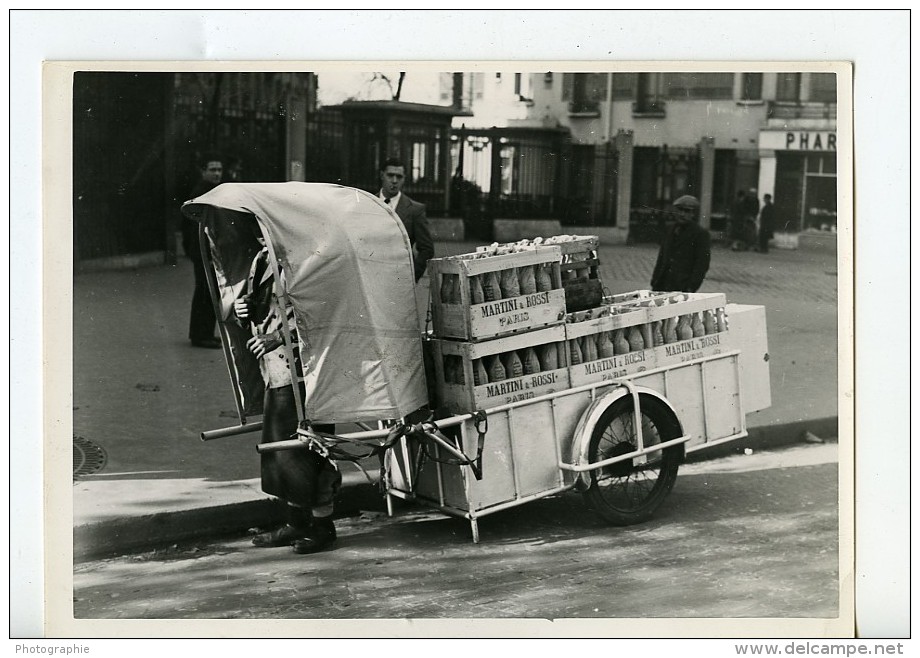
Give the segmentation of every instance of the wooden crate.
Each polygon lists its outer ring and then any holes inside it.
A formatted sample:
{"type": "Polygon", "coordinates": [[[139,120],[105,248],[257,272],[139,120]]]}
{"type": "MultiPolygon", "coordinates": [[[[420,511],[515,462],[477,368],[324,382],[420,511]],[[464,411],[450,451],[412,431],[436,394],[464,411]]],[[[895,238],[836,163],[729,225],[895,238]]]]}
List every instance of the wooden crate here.
{"type": "Polygon", "coordinates": [[[649,321],[663,320],[669,318],[682,315],[690,315],[707,311],[713,311],[726,306],[726,296],[721,293],[673,293],[667,296],[654,297],[648,300],[637,302],[648,309],[649,321]],[[668,303],[660,304],[658,303],[666,299],[668,303]]]}
{"type": "MultiPolygon", "coordinates": [[[[650,347],[644,349],[575,364],[570,363],[569,368],[570,381],[573,387],[629,376],[656,367],[655,350],[650,347]]],[[[566,323],[565,328],[566,332],[567,350],[571,350],[571,341],[582,341],[587,338],[595,341],[598,334],[638,327],[643,336],[643,341],[647,347],[652,344],[651,332],[647,323],[647,309],[639,308],[625,313],[616,313],[578,322],[566,323]]]]}
{"type": "Polygon", "coordinates": [[[432,319],[434,335],[440,338],[453,338],[469,341],[481,341],[563,323],[565,311],[565,292],[562,287],[560,269],[561,252],[557,246],[543,247],[529,247],[521,252],[479,258],[472,254],[429,261],[432,319]],[[473,305],[470,290],[470,277],[481,277],[487,273],[536,265],[548,267],[552,286],[551,290],[473,305]],[[459,303],[446,303],[441,297],[442,283],[446,275],[459,277],[458,283],[460,296],[459,303]]]}
{"type": "Polygon", "coordinates": [[[475,385],[473,370],[475,360],[516,351],[520,354],[526,348],[555,344],[560,355],[564,359],[565,328],[560,325],[526,333],[504,337],[482,342],[473,342],[433,339],[428,342],[432,351],[435,373],[435,396],[437,405],[454,413],[470,412],[528,399],[569,388],[570,384],[566,361],[561,362],[558,368],[492,383],[475,385]],[[463,383],[452,381],[446,376],[445,357],[459,357],[463,383]]]}
{"type": "Polygon", "coordinates": [[[599,277],[599,261],[596,251],[599,245],[599,238],[595,236],[573,236],[574,239],[558,243],[562,254],[560,268],[563,286],[566,293],[566,311],[571,312],[594,308],[601,305],[603,297],[603,287],[599,277]]]}

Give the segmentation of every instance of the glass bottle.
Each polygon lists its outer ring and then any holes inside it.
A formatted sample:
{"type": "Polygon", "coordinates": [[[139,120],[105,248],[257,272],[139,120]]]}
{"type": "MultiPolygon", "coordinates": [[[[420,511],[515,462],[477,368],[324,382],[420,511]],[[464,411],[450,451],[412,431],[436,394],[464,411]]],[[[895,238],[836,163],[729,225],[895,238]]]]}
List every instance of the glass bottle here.
{"type": "Polygon", "coordinates": [[[548,264],[539,264],[535,266],[535,284],[537,292],[544,292],[552,289],[552,278],[549,271],[551,265],[547,263],[548,264]]]}
{"type": "Polygon", "coordinates": [[[615,331],[613,345],[615,354],[620,355],[628,353],[630,350],[630,346],[624,335],[622,328],[615,331]]]}
{"type": "Polygon", "coordinates": [[[693,313],[691,323],[691,328],[693,337],[698,337],[703,336],[705,332],[703,324],[700,317],[700,313],[693,313]]]}
{"type": "Polygon", "coordinates": [[[727,318],[724,307],[722,307],[717,309],[716,316],[716,325],[719,332],[728,331],[728,325],[727,318]]]}
{"type": "Polygon", "coordinates": [[[592,362],[597,360],[598,356],[596,344],[596,339],[595,335],[587,335],[580,339],[583,343],[582,348],[582,354],[585,362],[592,362]]]}
{"type": "Polygon", "coordinates": [[[577,339],[573,339],[567,342],[571,343],[569,344],[569,365],[576,365],[583,362],[583,356],[577,339]]]}
{"type": "Polygon", "coordinates": [[[479,275],[474,275],[469,278],[469,283],[471,304],[475,305],[484,303],[485,299],[481,281],[479,275]]]}
{"type": "Polygon", "coordinates": [[[523,374],[535,374],[539,372],[541,368],[541,365],[535,350],[531,347],[527,347],[524,352],[523,365],[523,374]]]}
{"type": "Polygon", "coordinates": [[[485,274],[482,284],[484,299],[485,302],[491,302],[501,299],[501,291],[498,276],[494,270],[485,274]]]}
{"type": "Polygon", "coordinates": [[[662,330],[662,321],[654,321],[652,324],[652,332],[653,346],[657,347],[663,345],[665,341],[664,336],[662,330]]]}
{"type": "Polygon", "coordinates": [[[499,279],[499,284],[501,297],[506,299],[520,296],[521,293],[516,268],[511,267],[502,270],[499,279]]]}
{"type": "Polygon", "coordinates": [[[507,378],[505,369],[500,360],[497,354],[489,358],[491,359],[488,370],[488,381],[491,383],[501,381],[507,378]]]}
{"type": "Polygon", "coordinates": [[[645,342],[637,324],[629,329],[627,336],[627,341],[631,352],[632,351],[640,351],[645,349],[645,342]]]}
{"type": "Polygon", "coordinates": [[[704,333],[707,335],[715,333],[717,331],[715,319],[711,310],[706,310],[703,314],[703,321],[704,333]]]}
{"type": "Polygon", "coordinates": [[[534,271],[534,266],[525,266],[518,269],[519,279],[519,290],[521,295],[527,295],[536,293],[536,279],[534,271]]]}
{"type": "Polygon", "coordinates": [[[568,365],[572,365],[568,363],[569,354],[568,356],[568,350],[567,342],[563,340],[556,343],[557,353],[557,357],[558,367],[562,368],[568,365]]]}
{"type": "Polygon", "coordinates": [[[522,361],[515,350],[504,353],[504,363],[506,375],[509,378],[513,378],[520,377],[524,374],[522,361]]]}
{"type": "Polygon", "coordinates": [[[482,362],[482,359],[475,359],[472,364],[473,370],[474,385],[479,386],[488,383],[488,375],[482,362]]]}
{"type": "Polygon", "coordinates": [[[554,343],[548,343],[539,347],[538,351],[538,355],[540,363],[540,367],[541,371],[547,371],[556,370],[559,366],[557,347],[554,343]]]}
{"type": "Polygon", "coordinates": [[[677,317],[669,317],[664,322],[664,341],[666,344],[673,343],[678,341],[678,337],[676,329],[677,325],[677,317]]]}
{"type": "Polygon", "coordinates": [[[693,332],[688,315],[681,315],[677,325],[677,333],[678,339],[682,341],[690,339],[693,337],[693,332]]]}
{"type": "Polygon", "coordinates": [[[611,341],[611,332],[603,332],[597,335],[597,352],[599,358],[608,358],[614,355],[613,343],[611,341]]]}

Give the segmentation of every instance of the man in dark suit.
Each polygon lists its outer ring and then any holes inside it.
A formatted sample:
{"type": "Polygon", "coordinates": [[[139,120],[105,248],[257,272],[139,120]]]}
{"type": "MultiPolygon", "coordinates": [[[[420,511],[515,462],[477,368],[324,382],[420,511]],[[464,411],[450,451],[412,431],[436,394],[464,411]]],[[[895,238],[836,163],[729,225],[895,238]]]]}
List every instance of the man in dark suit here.
{"type": "Polygon", "coordinates": [[[651,288],[656,291],[669,291],[696,292],[701,285],[709,267],[711,249],[709,232],[698,225],[697,218],[700,203],[695,197],[688,195],[680,196],[674,203],[675,222],[667,231],[660,249],[651,280],[651,288]]]}
{"type": "Polygon", "coordinates": [[[384,202],[392,207],[404,225],[414,252],[414,266],[416,283],[424,275],[428,260],[434,256],[434,246],[426,216],[424,204],[418,203],[402,193],[405,177],[406,167],[402,161],[394,158],[389,158],[384,163],[380,172],[381,184],[379,196],[384,202]]]}
{"type": "MultiPolygon", "coordinates": [[[[192,261],[194,273],[195,284],[190,314],[189,329],[189,339],[194,347],[217,349],[221,347],[221,340],[215,336],[216,320],[201,253],[198,223],[184,216],[182,223],[183,245],[186,256],[192,261]]],[[[197,181],[188,198],[193,199],[204,194],[220,184],[222,175],[222,163],[217,157],[207,156],[200,162],[201,178],[197,181]]]]}
{"type": "Polygon", "coordinates": [[[769,242],[774,236],[774,230],[775,208],[772,202],[772,195],[764,194],[764,205],[760,212],[759,243],[759,251],[762,253],[768,253],[769,247],[769,242]]]}

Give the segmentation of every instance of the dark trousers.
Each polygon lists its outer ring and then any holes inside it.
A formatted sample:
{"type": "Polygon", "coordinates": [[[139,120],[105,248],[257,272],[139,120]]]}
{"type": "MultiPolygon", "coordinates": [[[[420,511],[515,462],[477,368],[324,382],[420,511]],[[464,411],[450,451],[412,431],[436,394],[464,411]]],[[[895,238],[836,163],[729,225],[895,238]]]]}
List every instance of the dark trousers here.
{"type": "MultiPolygon", "coordinates": [[[[342,475],[329,460],[311,450],[297,448],[261,454],[261,469],[262,489],[266,493],[308,509],[332,505],[341,485],[342,475]]],[[[264,402],[262,439],[263,443],[286,440],[296,433],[298,422],[293,388],[288,386],[277,388],[266,388],[264,402]]],[[[312,425],[315,430],[334,434],[335,425],[312,425]]]]}
{"type": "Polygon", "coordinates": [[[769,246],[769,241],[772,237],[772,232],[768,231],[761,230],[759,234],[759,250],[767,254],[769,246]]]}
{"type": "Polygon", "coordinates": [[[195,280],[195,284],[191,307],[189,327],[189,339],[195,342],[215,338],[215,327],[216,321],[214,309],[208,286],[206,273],[201,260],[192,259],[195,280]]]}

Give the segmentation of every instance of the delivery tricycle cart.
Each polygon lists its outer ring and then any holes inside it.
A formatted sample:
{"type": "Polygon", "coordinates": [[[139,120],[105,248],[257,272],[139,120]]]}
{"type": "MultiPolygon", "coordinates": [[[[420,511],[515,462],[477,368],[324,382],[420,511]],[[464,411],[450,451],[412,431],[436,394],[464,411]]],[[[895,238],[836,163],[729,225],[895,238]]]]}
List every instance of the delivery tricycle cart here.
{"type": "Polygon", "coordinates": [[[185,205],[185,214],[200,221],[225,352],[240,415],[240,426],[201,433],[205,440],[259,430],[261,382],[242,333],[226,319],[254,248],[237,225],[255,217],[269,246],[274,274],[287,280],[278,305],[293,307],[299,335],[306,336],[310,351],[302,360],[306,397],[299,401],[300,426],[290,440],[256,446],[259,451],[314,449],[338,460],[378,454],[381,462],[381,483],[391,515],[394,499],[411,500],[469,520],[474,543],[479,541],[479,518],[568,490],[582,491],[589,506],[610,523],[625,525],[647,520],[669,495],[686,454],[747,436],[745,414],[770,406],[770,393],[764,307],[730,304],[718,293],[660,293],[643,290],[595,297],[597,275],[596,236],[567,236],[484,247],[474,253],[429,261],[432,330],[420,332],[409,240],[393,210],[368,193],[326,184],[285,183],[281,184],[225,184],[185,205]],[[314,431],[315,423],[356,423],[360,431],[331,434],[314,431]],[[564,306],[568,290],[578,290],[578,311],[564,306]]]}

